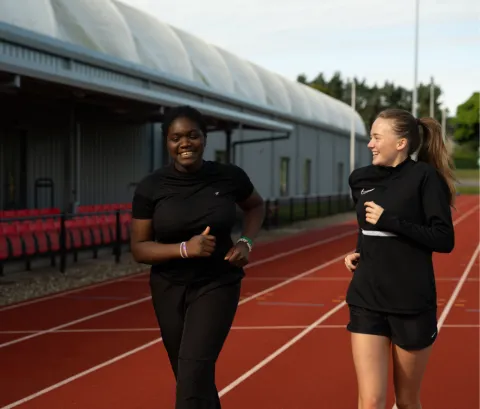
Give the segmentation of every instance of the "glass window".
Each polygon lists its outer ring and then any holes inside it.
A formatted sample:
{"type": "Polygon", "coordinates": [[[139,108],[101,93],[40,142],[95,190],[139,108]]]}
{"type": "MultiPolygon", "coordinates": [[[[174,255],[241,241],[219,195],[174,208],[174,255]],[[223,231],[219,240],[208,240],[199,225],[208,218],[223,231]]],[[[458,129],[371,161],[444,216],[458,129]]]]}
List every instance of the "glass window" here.
{"type": "Polygon", "coordinates": [[[289,166],[290,158],[286,157],[282,157],[281,159],[280,166],[280,196],[288,196],[289,192],[289,183],[288,185],[289,177],[289,166]]]}

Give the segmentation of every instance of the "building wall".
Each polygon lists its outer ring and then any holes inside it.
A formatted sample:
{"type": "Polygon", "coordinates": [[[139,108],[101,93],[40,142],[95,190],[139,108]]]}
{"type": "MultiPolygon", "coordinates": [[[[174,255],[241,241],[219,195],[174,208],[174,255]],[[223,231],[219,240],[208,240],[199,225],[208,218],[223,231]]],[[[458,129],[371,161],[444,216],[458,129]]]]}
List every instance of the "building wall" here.
{"type": "Polygon", "coordinates": [[[19,106],[14,104],[7,106],[2,99],[2,123],[0,129],[0,157],[1,161],[0,182],[0,207],[5,208],[11,208],[34,207],[37,192],[38,207],[58,206],[63,200],[65,189],[65,170],[67,161],[66,150],[69,133],[69,118],[67,109],[52,109],[50,113],[46,107],[26,104],[19,106]],[[53,183],[54,198],[52,203],[50,199],[51,189],[35,189],[36,183],[40,179],[50,179],[53,183]],[[13,190],[13,202],[9,197],[13,190]]]}
{"type": "MultiPolygon", "coordinates": [[[[39,178],[51,178],[54,184],[54,202],[50,203],[50,190],[44,189],[38,190],[38,206],[65,208],[65,204],[76,201],[81,205],[101,203],[129,202],[136,185],[144,176],[164,163],[164,143],[159,125],[123,123],[107,116],[91,117],[78,110],[73,116],[73,111],[67,107],[59,111],[50,107],[38,110],[25,105],[21,121],[13,126],[4,123],[0,129],[0,153],[2,160],[19,155],[18,138],[23,134],[25,139],[26,176],[25,205],[30,208],[35,206],[35,181],[39,178]]],[[[348,193],[349,159],[349,135],[339,135],[308,126],[297,124],[289,139],[240,145],[236,146],[234,162],[245,170],[260,193],[265,198],[277,198],[283,196],[321,195],[348,193]],[[310,173],[306,175],[307,161],[309,161],[310,173]],[[305,183],[309,178],[309,189],[305,190],[305,183]],[[284,171],[288,162],[288,172],[284,171]]],[[[226,145],[225,132],[212,132],[208,138],[205,156],[206,160],[222,160],[226,145]]],[[[243,129],[233,131],[232,142],[273,137],[281,135],[267,131],[255,131],[243,129]]],[[[357,141],[356,160],[358,166],[370,164],[370,155],[366,146],[368,141],[357,141]]],[[[6,188],[0,190],[0,205],[5,206],[6,188]]],[[[7,175],[1,170],[0,183],[5,188],[7,175]]]]}
{"type": "Polygon", "coordinates": [[[137,183],[152,170],[152,165],[152,128],[149,124],[144,126],[132,125],[120,125],[110,122],[98,123],[89,122],[80,124],[80,156],[81,160],[80,173],[80,188],[79,195],[80,203],[84,205],[100,203],[108,203],[129,202],[137,183]]]}
{"type": "MultiPolygon", "coordinates": [[[[289,196],[344,194],[349,193],[348,180],[350,169],[350,162],[349,149],[350,144],[349,135],[340,135],[301,125],[297,125],[289,140],[261,142],[251,144],[237,145],[235,154],[234,163],[246,171],[262,196],[266,198],[276,198],[282,195],[289,196]],[[288,162],[288,173],[286,177],[286,189],[282,192],[281,187],[284,176],[282,172],[282,163],[288,162]],[[309,178],[306,168],[310,167],[309,178]],[[308,185],[309,189],[305,190],[308,185]]],[[[209,134],[205,156],[206,160],[214,160],[225,151],[226,145],[225,132],[214,132],[209,134]]],[[[232,134],[232,144],[236,141],[275,137],[274,133],[248,130],[238,130],[232,134]]],[[[369,163],[368,149],[366,149],[366,141],[356,141],[356,166],[363,166],[369,163]]]]}

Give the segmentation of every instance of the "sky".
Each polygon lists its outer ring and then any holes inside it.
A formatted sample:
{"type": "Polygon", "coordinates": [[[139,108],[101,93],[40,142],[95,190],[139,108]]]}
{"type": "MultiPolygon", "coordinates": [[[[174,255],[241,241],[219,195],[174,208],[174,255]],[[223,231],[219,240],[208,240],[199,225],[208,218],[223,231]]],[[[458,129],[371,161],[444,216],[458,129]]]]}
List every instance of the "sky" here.
{"type": "MultiPolygon", "coordinates": [[[[370,85],[376,84],[380,85],[387,81],[412,89],[414,80],[415,0],[201,0],[120,0],[154,16],[164,22],[187,31],[209,43],[214,44],[250,61],[293,80],[302,73],[312,80],[321,71],[327,79],[337,70],[345,78],[354,76],[370,85]]],[[[441,104],[454,114],[458,105],[466,101],[474,91],[480,91],[480,0],[419,0],[418,82],[428,83],[432,75],[445,94],[440,97],[441,104]]]]}

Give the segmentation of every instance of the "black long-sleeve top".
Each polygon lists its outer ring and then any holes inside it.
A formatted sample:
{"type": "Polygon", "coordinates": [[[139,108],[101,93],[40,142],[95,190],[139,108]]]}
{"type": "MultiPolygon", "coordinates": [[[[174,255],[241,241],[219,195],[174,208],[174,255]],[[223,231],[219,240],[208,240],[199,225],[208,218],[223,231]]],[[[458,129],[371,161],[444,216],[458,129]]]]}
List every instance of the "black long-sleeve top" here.
{"type": "Polygon", "coordinates": [[[347,292],[346,302],[350,304],[374,310],[395,313],[418,313],[436,307],[436,289],[432,257],[433,252],[448,253],[454,249],[454,232],[447,184],[436,169],[424,162],[417,162],[409,158],[396,167],[385,167],[372,165],[357,169],[350,175],[349,182],[356,211],[359,228],[357,251],[361,255],[347,292]],[[364,202],[372,201],[385,209],[376,224],[367,223],[364,202]]]}

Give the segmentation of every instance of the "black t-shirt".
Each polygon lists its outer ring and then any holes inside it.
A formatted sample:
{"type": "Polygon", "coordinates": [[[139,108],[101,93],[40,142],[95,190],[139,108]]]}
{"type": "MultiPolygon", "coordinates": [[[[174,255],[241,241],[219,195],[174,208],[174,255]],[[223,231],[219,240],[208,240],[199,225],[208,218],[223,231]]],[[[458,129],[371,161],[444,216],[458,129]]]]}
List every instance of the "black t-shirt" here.
{"type": "Polygon", "coordinates": [[[231,265],[224,257],[233,244],[231,234],[236,221],[236,203],[243,201],[250,196],[254,188],[247,174],[239,167],[205,160],[199,171],[192,173],[180,172],[171,164],[154,172],[143,179],[136,188],[132,204],[132,217],[138,219],[151,219],[154,233],[153,241],[169,244],[187,241],[194,236],[202,233],[210,225],[210,234],[216,237],[216,249],[210,257],[204,258],[173,259],[166,262],[152,265],[152,274],[158,274],[173,282],[184,284],[214,280],[229,280],[244,277],[243,269],[231,265]]]}
{"type": "Polygon", "coordinates": [[[372,165],[355,170],[350,176],[349,181],[356,210],[359,227],[357,250],[360,254],[360,259],[349,286],[346,299],[347,303],[379,311],[398,313],[418,313],[436,307],[436,289],[432,258],[432,252],[450,252],[454,246],[454,232],[447,184],[435,168],[424,162],[416,162],[409,158],[397,167],[382,167],[372,165]],[[373,201],[385,210],[375,225],[366,222],[365,202],[373,201]]]}

